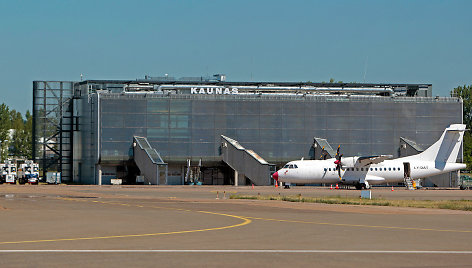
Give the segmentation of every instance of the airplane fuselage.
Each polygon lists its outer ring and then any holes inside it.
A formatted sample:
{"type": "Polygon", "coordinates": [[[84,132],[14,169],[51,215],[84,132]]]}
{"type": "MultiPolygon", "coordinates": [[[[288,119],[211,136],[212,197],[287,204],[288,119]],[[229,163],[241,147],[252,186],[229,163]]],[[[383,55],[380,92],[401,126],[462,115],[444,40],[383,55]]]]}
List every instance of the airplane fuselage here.
{"type": "Polygon", "coordinates": [[[465,168],[466,164],[456,163],[440,163],[429,161],[407,161],[408,159],[399,158],[394,160],[386,160],[378,164],[373,164],[361,167],[351,166],[345,166],[340,170],[341,178],[334,163],[335,159],[319,160],[307,160],[291,161],[277,172],[279,181],[290,183],[337,183],[352,184],[363,183],[367,180],[369,184],[380,184],[402,182],[407,174],[412,179],[419,179],[465,168]]]}

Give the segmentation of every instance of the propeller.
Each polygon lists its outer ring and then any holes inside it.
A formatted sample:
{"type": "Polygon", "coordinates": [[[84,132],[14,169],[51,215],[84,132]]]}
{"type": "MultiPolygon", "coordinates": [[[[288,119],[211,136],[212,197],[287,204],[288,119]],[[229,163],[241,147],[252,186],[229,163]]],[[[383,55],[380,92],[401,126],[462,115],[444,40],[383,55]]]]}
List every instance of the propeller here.
{"type": "Polygon", "coordinates": [[[324,145],[321,150],[321,153],[320,160],[323,159],[321,160],[326,160],[327,158],[328,153],[325,149],[324,151],[324,145]]]}
{"type": "Polygon", "coordinates": [[[336,159],[334,163],[336,164],[336,169],[338,172],[339,179],[341,180],[341,172],[342,164],[341,162],[343,154],[340,154],[340,144],[337,149],[337,151],[335,157],[336,159]]]}

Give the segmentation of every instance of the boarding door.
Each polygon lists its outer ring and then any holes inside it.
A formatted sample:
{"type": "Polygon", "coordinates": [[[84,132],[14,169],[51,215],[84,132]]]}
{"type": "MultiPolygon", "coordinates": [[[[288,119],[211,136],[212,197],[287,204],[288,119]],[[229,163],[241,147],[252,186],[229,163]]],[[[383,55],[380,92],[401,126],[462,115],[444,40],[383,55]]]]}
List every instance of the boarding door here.
{"type": "Polygon", "coordinates": [[[404,169],[404,178],[409,178],[411,177],[411,173],[410,164],[409,162],[405,162],[403,163],[404,169]]]}

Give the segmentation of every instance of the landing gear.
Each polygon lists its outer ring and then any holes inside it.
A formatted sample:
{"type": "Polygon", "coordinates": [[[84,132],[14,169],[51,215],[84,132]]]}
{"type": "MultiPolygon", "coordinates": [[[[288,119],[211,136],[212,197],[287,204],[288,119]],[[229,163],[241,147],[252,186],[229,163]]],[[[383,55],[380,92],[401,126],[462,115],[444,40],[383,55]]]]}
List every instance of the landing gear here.
{"type": "Polygon", "coordinates": [[[356,190],[369,189],[371,188],[369,184],[367,183],[357,183],[359,184],[355,184],[355,186],[356,190]]]}

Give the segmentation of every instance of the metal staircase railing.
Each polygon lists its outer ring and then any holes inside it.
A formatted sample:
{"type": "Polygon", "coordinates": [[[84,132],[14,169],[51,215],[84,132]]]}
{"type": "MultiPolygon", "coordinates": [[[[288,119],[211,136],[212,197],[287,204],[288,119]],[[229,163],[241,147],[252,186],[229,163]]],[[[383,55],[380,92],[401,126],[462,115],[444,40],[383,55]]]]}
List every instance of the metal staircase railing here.
{"type": "MultiPolygon", "coordinates": [[[[272,185],[272,180],[271,176],[276,170],[275,165],[267,162],[254,151],[246,149],[237,141],[228,137],[221,135],[223,161],[239,174],[243,174],[255,185],[272,185]]],[[[235,178],[236,181],[239,178],[235,178]]]]}
{"type": "Polygon", "coordinates": [[[144,184],[149,184],[156,185],[167,184],[167,163],[164,162],[158,152],[153,148],[152,148],[147,139],[148,138],[135,136],[133,138],[133,152],[134,160],[144,178],[144,184]]]}

